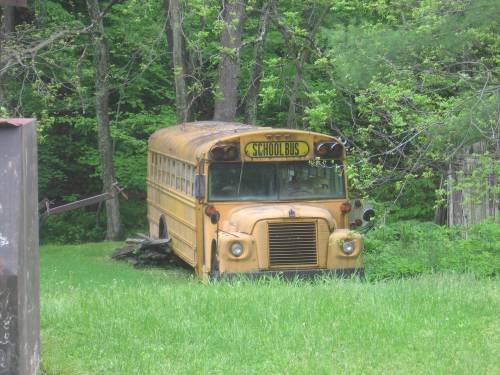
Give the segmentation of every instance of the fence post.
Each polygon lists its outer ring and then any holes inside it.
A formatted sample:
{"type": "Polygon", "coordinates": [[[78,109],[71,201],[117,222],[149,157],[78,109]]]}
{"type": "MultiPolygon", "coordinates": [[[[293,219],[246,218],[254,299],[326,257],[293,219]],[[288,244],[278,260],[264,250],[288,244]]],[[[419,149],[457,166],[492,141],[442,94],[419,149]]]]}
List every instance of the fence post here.
{"type": "Polygon", "coordinates": [[[39,367],[39,256],[38,250],[37,159],[36,121],[32,119],[0,119],[0,375],[28,375],[37,374],[39,367]]]}

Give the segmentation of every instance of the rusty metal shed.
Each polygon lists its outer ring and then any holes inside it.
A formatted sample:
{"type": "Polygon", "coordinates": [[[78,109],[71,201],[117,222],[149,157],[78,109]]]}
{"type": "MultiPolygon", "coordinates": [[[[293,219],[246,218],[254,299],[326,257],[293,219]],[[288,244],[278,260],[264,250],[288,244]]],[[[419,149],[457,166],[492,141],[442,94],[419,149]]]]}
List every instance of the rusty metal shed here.
{"type": "Polygon", "coordinates": [[[39,261],[38,245],[37,160],[36,122],[32,119],[0,119],[0,375],[12,374],[21,375],[37,373],[39,366],[39,261]]]}

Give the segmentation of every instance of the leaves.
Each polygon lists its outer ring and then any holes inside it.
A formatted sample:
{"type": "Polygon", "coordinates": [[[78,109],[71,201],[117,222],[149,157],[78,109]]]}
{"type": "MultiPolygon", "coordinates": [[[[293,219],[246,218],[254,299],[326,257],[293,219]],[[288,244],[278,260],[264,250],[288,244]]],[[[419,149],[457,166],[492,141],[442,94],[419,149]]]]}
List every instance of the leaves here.
{"type": "MultiPolygon", "coordinates": [[[[495,0],[409,2],[404,0],[384,1],[287,0],[274,3],[265,41],[257,120],[259,124],[276,127],[286,126],[290,103],[293,99],[297,127],[347,137],[352,145],[347,172],[353,195],[366,196],[381,202],[391,210],[391,218],[430,218],[435,204],[443,202],[441,176],[446,173],[447,161],[466,145],[482,140],[488,144],[491,160],[498,161],[499,108],[500,12],[495,0]]],[[[86,29],[89,25],[85,2],[47,0],[40,6],[19,10],[16,31],[2,46],[0,89],[0,115],[35,117],[39,119],[40,195],[60,200],[64,197],[84,197],[100,191],[94,104],[94,68],[92,50],[86,29]],[[5,56],[15,52],[23,55],[4,70],[5,56]],[[52,42],[30,54],[23,54],[31,47],[48,40],[52,42]],[[69,32],[52,40],[61,30],[69,32]]],[[[107,79],[111,89],[110,116],[115,155],[116,171],[120,183],[139,196],[145,196],[145,153],[148,138],[155,130],[175,123],[175,100],[174,79],[163,0],[148,1],[130,0],[114,4],[104,19],[110,51],[110,72],[107,79]]],[[[241,59],[238,117],[242,115],[254,61],[253,46],[258,36],[261,2],[249,1],[242,36],[244,42],[240,51],[220,47],[220,33],[224,26],[220,2],[213,0],[182,0],[181,4],[186,53],[186,75],[193,119],[211,120],[216,93],[218,66],[222,53],[232,56],[239,52],[241,59]]],[[[462,187],[470,189],[491,170],[484,162],[462,187]]]]}

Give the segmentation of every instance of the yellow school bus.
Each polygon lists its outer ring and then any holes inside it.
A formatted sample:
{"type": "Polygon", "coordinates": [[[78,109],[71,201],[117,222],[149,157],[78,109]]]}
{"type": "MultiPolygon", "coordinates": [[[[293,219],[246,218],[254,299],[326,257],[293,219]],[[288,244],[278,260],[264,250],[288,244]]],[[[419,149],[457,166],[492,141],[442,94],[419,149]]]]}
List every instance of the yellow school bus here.
{"type": "Polygon", "coordinates": [[[199,277],[231,276],[238,273],[259,274],[307,275],[320,273],[363,274],[362,239],[359,234],[349,229],[348,213],[352,209],[347,196],[345,170],[345,148],[340,140],[330,136],[307,131],[258,127],[243,124],[206,121],[187,123],[158,130],[150,137],[148,151],[147,199],[150,236],[154,238],[171,238],[170,247],[178,257],[194,268],[199,277]]]}

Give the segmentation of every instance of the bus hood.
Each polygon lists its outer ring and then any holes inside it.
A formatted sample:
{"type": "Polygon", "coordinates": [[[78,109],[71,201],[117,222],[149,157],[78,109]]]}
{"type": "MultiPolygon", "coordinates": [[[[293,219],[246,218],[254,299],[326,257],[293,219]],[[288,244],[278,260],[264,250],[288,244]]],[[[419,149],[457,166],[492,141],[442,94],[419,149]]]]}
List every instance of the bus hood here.
{"type": "Polygon", "coordinates": [[[257,222],[263,220],[282,219],[286,218],[293,219],[299,219],[310,218],[326,220],[331,231],[336,226],[335,220],[331,214],[327,209],[319,207],[303,204],[257,204],[235,209],[230,212],[228,216],[228,220],[224,224],[222,230],[233,231],[250,234],[257,222]]]}

